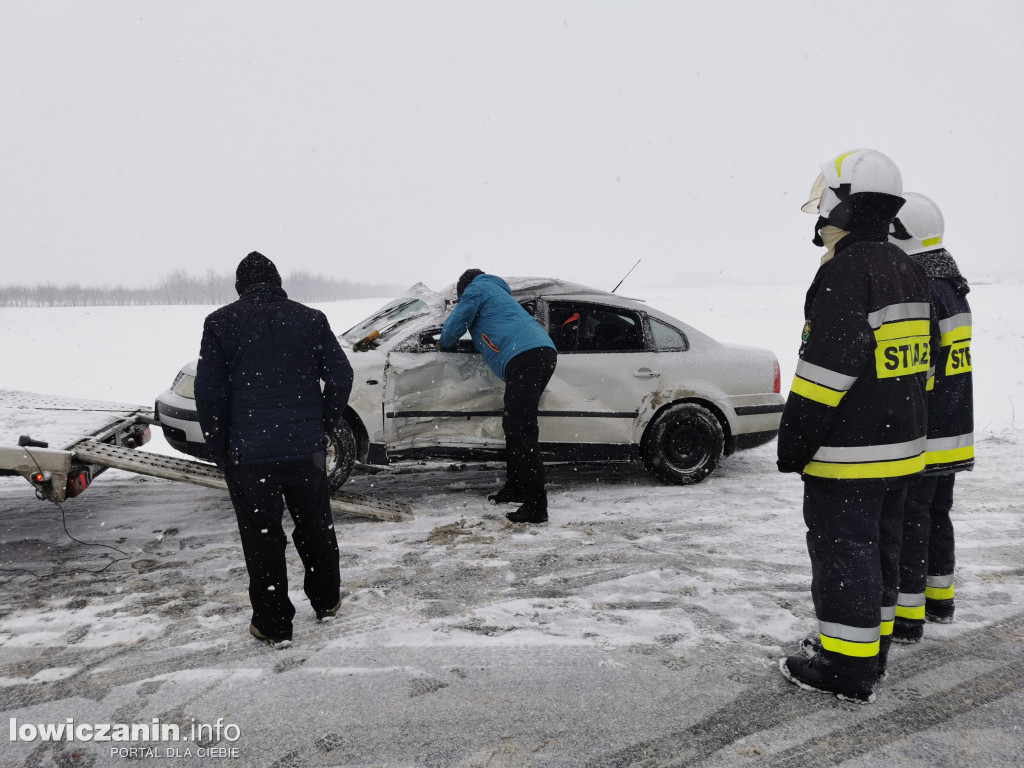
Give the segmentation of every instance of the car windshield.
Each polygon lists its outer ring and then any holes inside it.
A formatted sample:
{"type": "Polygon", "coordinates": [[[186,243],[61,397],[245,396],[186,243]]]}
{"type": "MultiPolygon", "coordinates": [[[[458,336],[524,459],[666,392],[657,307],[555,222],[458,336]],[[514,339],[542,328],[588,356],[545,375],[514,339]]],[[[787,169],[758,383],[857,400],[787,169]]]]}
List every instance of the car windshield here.
{"type": "Polygon", "coordinates": [[[381,340],[389,338],[399,326],[411,319],[425,314],[429,309],[426,303],[418,299],[405,297],[395,300],[386,305],[368,318],[348,330],[340,336],[344,340],[353,343],[365,338],[371,331],[378,330],[381,340]]]}

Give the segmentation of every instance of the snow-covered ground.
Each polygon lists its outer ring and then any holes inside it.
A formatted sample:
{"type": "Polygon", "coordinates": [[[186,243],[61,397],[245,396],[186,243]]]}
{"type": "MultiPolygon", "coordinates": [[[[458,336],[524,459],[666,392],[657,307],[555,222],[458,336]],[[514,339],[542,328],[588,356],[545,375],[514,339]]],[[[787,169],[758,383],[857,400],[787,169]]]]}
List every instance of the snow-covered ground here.
{"type": "MultiPolygon", "coordinates": [[[[978,469],[959,478],[954,519],[958,533],[957,623],[928,626],[923,644],[896,648],[875,704],[865,708],[800,691],[782,680],[774,663],[814,626],[798,479],[774,471],[774,444],[732,456],[696,487],[667,487],[633,466],[552,467],[550,474],[551,523],[526,530],[509,526],[485,498],[503,475],[498,464],[403,463],[390,472],[353,477],[350,490],[410,501],[417,517],[403,524],[338,518],[345,602],[337,620],[317,625],[302,595],[297,558],[291,553],[293,599],[299,609],[291,648],[270,650],[250,640],[244,567],[230,501],[220,492],[109,471],[63,509],[36,499],[21,478],[0,478],[0,708],[11,725],[0,749],[0,766],[113,765],[134,756],[144,764],[262,766],[870,766],[891,762],[903,766],[1024,765],[1024,451],[1014,408],[1024,404],[1024,285],[975,285],[973,292],[978,469]],[[151,741],[25,740],[36,725],[152,724],[178,724],[182,742],[151,741]]],[[[197,349],[206,307],[0,309],[0,388],[149,405],[197,349]]],[[[792,377],[802,321],[803,284],[663,292],[628,291],[721,340],[769,347],[779,357],[785,385],[792,377]]],[[[384,303],[383,298],[322,305],[338,333],[384,303]]],[[[173,453],[158,435],[148,449],[173,453]]]]}

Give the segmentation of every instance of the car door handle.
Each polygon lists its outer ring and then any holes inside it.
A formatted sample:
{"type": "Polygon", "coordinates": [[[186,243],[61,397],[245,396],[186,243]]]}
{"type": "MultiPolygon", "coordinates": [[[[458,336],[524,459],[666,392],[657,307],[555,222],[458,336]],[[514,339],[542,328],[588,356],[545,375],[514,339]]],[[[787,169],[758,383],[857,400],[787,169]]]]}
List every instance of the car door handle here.
{"type": "Polygon", "coordinates": [[[655,378],[661,376],[660,372],[649,369],[645,367],[646,368],[641,368],[635,371],[633,375],[635,378],[646,379],[655,378]]]}

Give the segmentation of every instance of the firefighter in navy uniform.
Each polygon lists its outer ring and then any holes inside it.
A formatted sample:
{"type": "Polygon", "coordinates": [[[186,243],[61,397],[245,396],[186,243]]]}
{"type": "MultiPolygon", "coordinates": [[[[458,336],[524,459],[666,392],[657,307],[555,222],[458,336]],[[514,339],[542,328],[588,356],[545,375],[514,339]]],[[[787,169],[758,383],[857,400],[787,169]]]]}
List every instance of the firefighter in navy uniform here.
{"type": "Polygon", "coordinates": [[[893,634],[894,642],[915,643],[923,637],[925,618],[944,624],[952,621],[954,609],[954,531],[950,518],[956,472],[974,469],[972,362],[970,352],[972,329],[971,309],[966,297],[969,287],[952,256],[943,248],[944,220],[938,205],[924,195],[909,192],[889,238],[925,270],[931,291],[932,312],[942,335],[934,356],[935,376],[928,392],[928,419],[926,468],[922,476],[907,489],[900,562],[900,591],[893,634]]]}
{"type": "Polygon", "coordinates": [[[904,499],[908,482],[922,471],[925,463],[926,389],[932,339],[927,280],[921,268],[888,240],[889,228],[903,203],[901,174],[893,162],[878,151],[863,149],[841,154],[821,166],[822,171],[803,210],[819,213],[813,242],[828,249],[805,298],[805,321],[795,378],[783,413],[778,440],[778,470],[801,473],[804,484],[803,508],[812,573],[811,591],[818,623],[818,637],[811,657],[801,654],[779,660],[782,675],[802,688],[837,694],[841,698],[864,703],[874,700],[873,686],[886,664],[898,593],[898,561],[904,499]]]}

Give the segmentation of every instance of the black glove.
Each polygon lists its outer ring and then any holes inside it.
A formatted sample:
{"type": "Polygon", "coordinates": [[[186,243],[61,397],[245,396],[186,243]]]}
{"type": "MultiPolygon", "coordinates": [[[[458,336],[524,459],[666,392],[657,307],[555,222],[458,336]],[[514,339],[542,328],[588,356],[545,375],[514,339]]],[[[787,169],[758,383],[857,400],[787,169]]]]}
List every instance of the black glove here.
{"type": "Polygon", "coordinates": [[[784,461],[780,459],[777,462],[778,471],[782,473],[803,473],[803,465],[796,464],[788,461],[784,461]]]}

